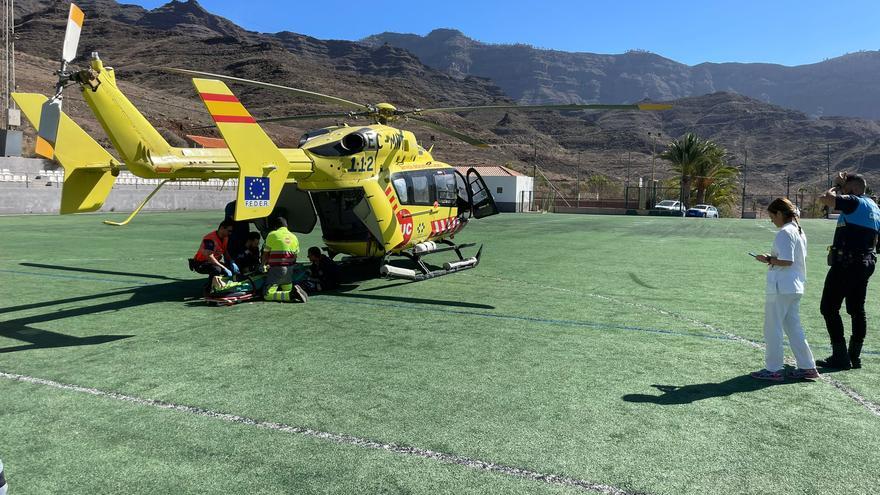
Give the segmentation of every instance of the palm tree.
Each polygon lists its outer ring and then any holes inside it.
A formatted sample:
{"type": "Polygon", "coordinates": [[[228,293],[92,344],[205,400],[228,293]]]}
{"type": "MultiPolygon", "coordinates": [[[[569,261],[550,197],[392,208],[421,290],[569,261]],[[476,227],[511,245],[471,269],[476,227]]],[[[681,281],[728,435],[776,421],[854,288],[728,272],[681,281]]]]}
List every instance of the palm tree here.
{"type": "Polygon", "coordinates": [[[697,163],[693,181],[697,195],[697,203],[701,204],[711,200],[714,204],[723,202],[707,197],[710,190],[716,195],[723,189],[732,188],[735,184],[733,180],[738,176],[738,170],[726,163],[727,151],[711,141],[705,141],[705,158],[697,163]],[[712,187],[716,185],[722,187],[712,187]]]}
{"type": "Polygon", "coordinates": [[[701,204],[707,201],[713,201],[719,205],[730,202],[735,184],[733,180],[738,172],[735,168],[727,165],[725,158],[726,150],[715,143],[701,138],[692,133],[688,133],[680,139],[670,142],[660,156],[672,164],[672,169],[681,175],[680,181],[682,193],[682,202],[689,205],[692,192],[695,188],[697,204],[701,204]]]}
{"type": "Polygon", "coordinates": [[[704,141],[691,132],[677,140],[674,140],[668,144],[666,149],[660,154],[660,158],[668,161],[672,164],[672,169],[680,174],[680,183],[682,194],[682,201],[685,205],[690,204],[691,182],[700,161],[705,160],[706,147],[704,141]]]}

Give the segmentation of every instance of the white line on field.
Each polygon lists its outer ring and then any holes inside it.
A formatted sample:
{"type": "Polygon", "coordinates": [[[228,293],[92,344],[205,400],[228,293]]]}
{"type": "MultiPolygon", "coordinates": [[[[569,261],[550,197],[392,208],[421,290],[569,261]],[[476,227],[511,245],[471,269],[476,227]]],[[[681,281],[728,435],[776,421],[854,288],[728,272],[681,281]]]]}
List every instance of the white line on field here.
{"type": "Polygon", "coordinates": [[[143,398],[91,388],[57,382],[50,380],[0,371],[0,377],[8,380],[46,386],[57,389],[121,401],[137,405],[186,413],[218,420],[286,433],[295,434],[341,444],[376,450],[381,450],[401,455],[430,459],[444,463],[460,465],[472,469],[536,481],[556,486],[575,488],[605,495],[639,495],[645,492],[631,492],[612,486],[554,474],[543,473],[499,464],[449,453],[440,452],[409,446],[381,442],[349,435],[321,431],[308,428],[258,420],[231,414],[213,411],[202,408],[143,398]]]}
{"type": "MultiPolygon", "coordinates": [[[[742,337],[736,334],[716,327],[708,323],[660,308],[636,302],[621,300],[605,295],[558,287],[544,285],[534,282],[481,275],[464,274],[464,275],[477,276],[508,283],[528,284],[543,289],[570,293],[600,299],[618,304],[623,304],[645,310],[651,311],[700,326],[730,339],[760,350],[765,350],[765,345],[742,337]]],[[[836,388],[849,398],[865,408],[874,415],[880,417],[880,405],[870,401],[847,385],[823,373],[822,379],[836,388]]],[[[793,364],[794,360],[786,359],[787,364],[793,364]]]]}

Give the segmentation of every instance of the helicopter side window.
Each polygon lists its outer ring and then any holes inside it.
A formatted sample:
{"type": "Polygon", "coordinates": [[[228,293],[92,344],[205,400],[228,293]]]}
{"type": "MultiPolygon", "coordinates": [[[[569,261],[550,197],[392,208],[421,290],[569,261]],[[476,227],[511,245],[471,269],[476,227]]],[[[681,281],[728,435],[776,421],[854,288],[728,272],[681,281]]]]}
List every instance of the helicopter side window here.
{"type": "Polygon", "coordinates": [[[455,206],[458,195],[458,191],[456,183],[455,175],[451,173],[437,173],[434,177],[434,179],[436,190],[437,201],[439,205],[448,207],[455,206]]]}
{"type": "Polygon", "coordinates": [[[393,178],[393,183],[395,191],[396,191],[399,203],[404,204],[409,204],[409,197],[407,185],[406,180],[404,177],[393,178]]]}
{"type": "Polygon", "coordinates": [[[432,204],[431,197],[431,190],[429,182],[429,177],[425,175],[414,175],[410,178],[412,179],[413,195],[413,204],[420,205],[428,205],[432,204]]]}

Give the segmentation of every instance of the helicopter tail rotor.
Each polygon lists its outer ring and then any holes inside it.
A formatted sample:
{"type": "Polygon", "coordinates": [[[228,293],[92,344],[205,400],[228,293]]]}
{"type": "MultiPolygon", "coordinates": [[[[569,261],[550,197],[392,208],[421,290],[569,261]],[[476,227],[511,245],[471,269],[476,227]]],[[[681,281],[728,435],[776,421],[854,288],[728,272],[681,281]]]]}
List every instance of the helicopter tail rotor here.
{"type": "MultiPolygon", "coordinates": [[[[83,11],[73,3],[71,4],[63,46],[62,55],[62,63],[66,65],[72,61],[76,56],[82,28],[85,16],[83,11]]],[[[62,66],[62,72],[66,67],[62,66]]]]}
{"type": "Polygon", "coordinates": [[[50,160],[55,158],[55,150],[62,111],[60,97],[54,97],[49,99],[42,105],[40,113],[40,125],[37,131],[35,152],[38,155],[50,160]]]}
{"type": "Polygon", "coordinates": [[[83,11],[71,2],[62,50],[60,70],[57,72],[58,80],[56,84],[54,96],[46,101],[42,106],[40,114],[40,124],[36,140],[36,154],[48,159],[55,159],[55,151],[62,112],[63,88],[69,80],[68,65],[76,56],[82,28],[85,16],[83,11]]]}

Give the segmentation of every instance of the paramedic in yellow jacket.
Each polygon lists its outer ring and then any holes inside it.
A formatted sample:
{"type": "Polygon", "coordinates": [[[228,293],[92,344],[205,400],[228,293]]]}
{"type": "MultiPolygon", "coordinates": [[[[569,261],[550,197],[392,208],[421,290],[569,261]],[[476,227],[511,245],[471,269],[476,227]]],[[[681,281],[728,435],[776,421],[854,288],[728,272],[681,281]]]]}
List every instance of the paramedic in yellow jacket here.
{"type": "Polygon", "coordinates": [[[262,254],[262,261],[264,265],[268,264],[269,268],[264,293],[264,299],[268,301],[289,302],[307,302],[307,294],[302,288],[292,283],[293,271],[299,249],[298,237],[288,230],[286,219],[282,217],[276,217],[271,220],[270,225],[271,231],[266,238],[262,254]]]}

